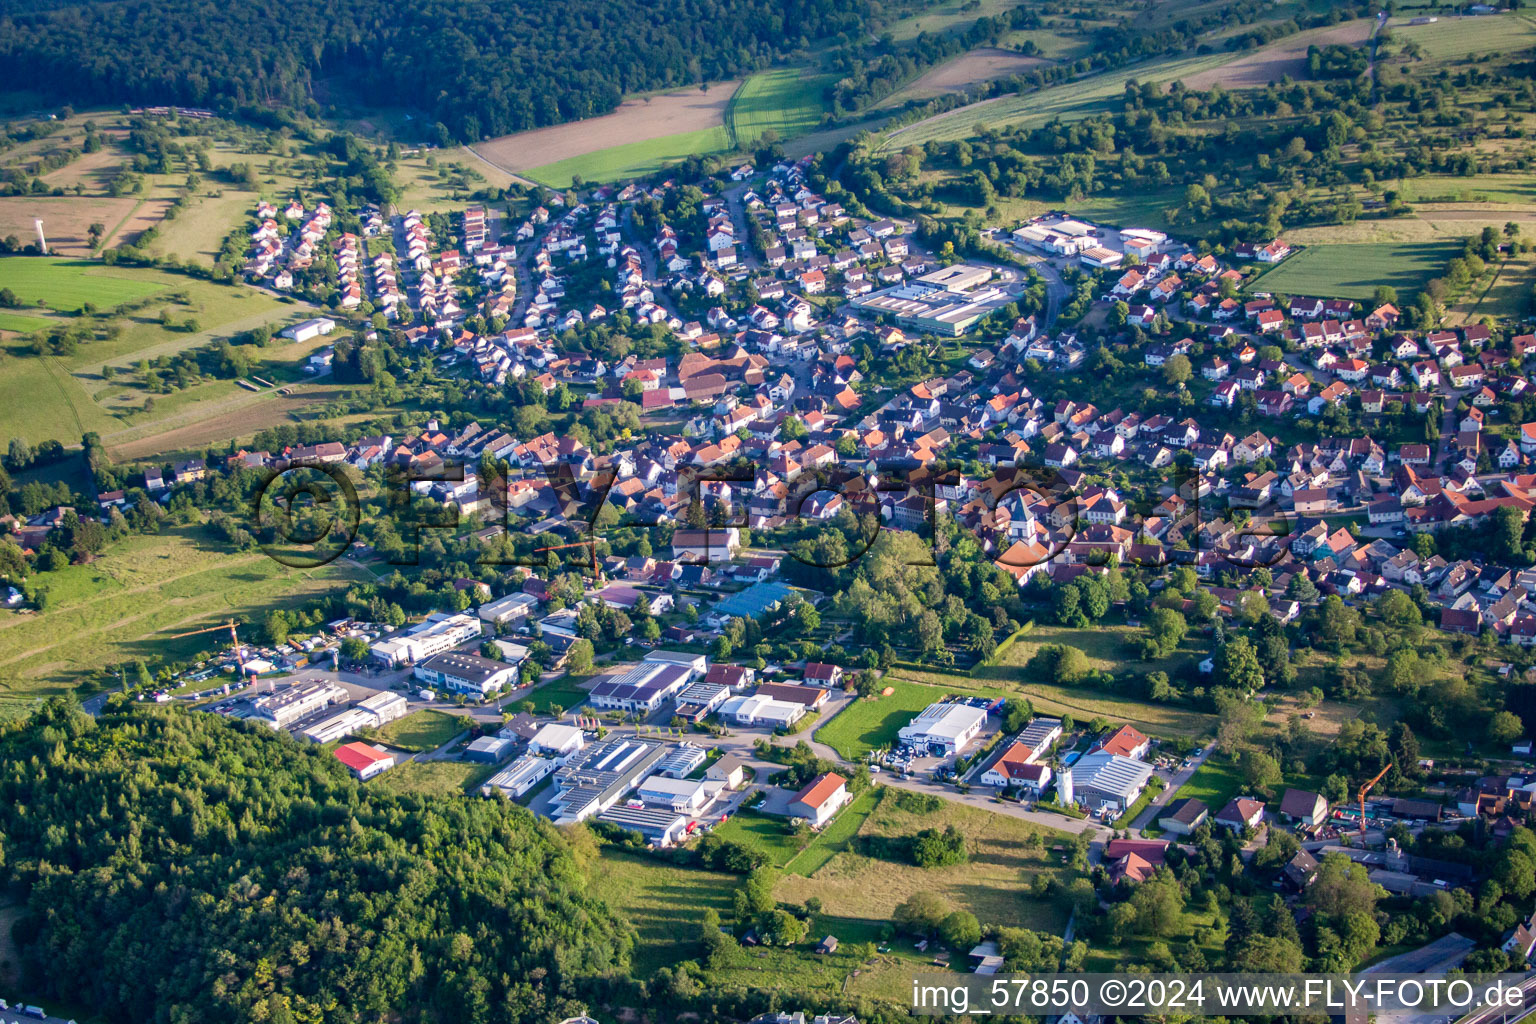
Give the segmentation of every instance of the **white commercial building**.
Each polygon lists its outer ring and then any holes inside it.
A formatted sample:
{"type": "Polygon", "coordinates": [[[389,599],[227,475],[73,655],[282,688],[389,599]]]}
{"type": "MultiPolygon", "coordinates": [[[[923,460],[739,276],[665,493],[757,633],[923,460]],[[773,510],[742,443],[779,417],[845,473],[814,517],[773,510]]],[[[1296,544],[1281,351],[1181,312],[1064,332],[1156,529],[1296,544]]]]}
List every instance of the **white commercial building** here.
{"type": "Polygon", "coordinates": [[[576,727],[554,723],[550,723],[541,727],[529,742],[529,752],[535,754],[547,757],[563,758],[580,750],[585,746],[585,738],[582,730],[576,727]]]}
{"type": "Polygon", "coordinates": [[[928,706],[898,732],[901,743],[932,753],[946,756],[958,753],[979,733],[987,718],[986,709],[962,703],[936,703],[928,706]]]}
{"type": "Polygon", "coordinates": [[[336,741],[363,729],[377,729],[389,722],[404,716],[408,710],[408,702],[402,694],[385,691],[373,695],[360,702],[355,706],[330,717],[304,730],[303,736],[310,741],[323,744],[336,741]]]}
{"type": "Polygon", "coordinates": [[[484,621],[498,626],[508,622],[517,623],[529,618],[539,605],[538,599],[532,595],[524,593],[514,593],[498,599],[481,604],[477,610],[477,615],[484,621]]]}
{"type": "Polygon", "coordinates": [[[476,616],[461,613],[457,614],[435,613],[402,634],[375,643],[370,650],[374,658],[391,667],[421,662],[459,646],[482,635],[481,622],[476,616]]]}
{"type": "Polygon", "coordinates": [[[326,317],[307,320],[292,326],[280,332],[281,336],[289,338],[296,342],[303,342],[318,337],[328,335],[333,332],[336,326],[336,321],[326,317]]]}
{"type": "Polygon", "coordinates": [[[639,786],[637,796],[649,807],[663,807],[679,813],[696,814],[713,801],[713,793],[721,788],[719,783],[711,783],[701,780],[677,779],[654,774],[639,786]]]}
{"type": "Polygon", "coordinates": [[[432,657],[416,665],[413,674],[417,679],[448,691],[478,697],[489,695],[503,688],[516,688],[519,672],[516,665],[464,652],[450,651],[432,657]]]}
{"type": "Polygon", "coordinates": [[[797,702],[783,701],[762,695],[732,697],[720,706],[719,713],[721,718],[745,726],[762,726],[772,728],[788,728],[805,715],[806,706],[797,702]]]}
{"type": "Polygon", "coordinates": [[[299,681],[281,690],[256,698],[253,702],[255,718],[274,728],[285,728],[334,703],[339,703],[348,699],[347,691],[335,683],[324,681],[299,681]]]}
{"type": "Polygon", "coordinates": [[[499,792],[511,799],[518,799],[525,795],[558,768],[558,761],[529,754],[521,757],[491,777],[481,788],[482,795],[489,796],[499,792]]]}

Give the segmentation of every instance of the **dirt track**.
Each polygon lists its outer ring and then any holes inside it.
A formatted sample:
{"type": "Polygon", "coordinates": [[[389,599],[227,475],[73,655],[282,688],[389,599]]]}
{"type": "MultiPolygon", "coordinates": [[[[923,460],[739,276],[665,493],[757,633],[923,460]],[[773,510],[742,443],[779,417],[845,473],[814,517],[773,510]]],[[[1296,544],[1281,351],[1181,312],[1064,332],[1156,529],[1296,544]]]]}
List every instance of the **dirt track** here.
{"type": "Polygon", "coordinates": [[[1190,89],[1205,90],[1217,85],[1227,88],[1240,88],[1262,86],[1276,81],[1288,74],[1296,78],[1305,72],[1307,51],[1312,44],[1321,47],[1333,44],[1362,45],[1368,40],[1373,22],[1370,18],[1362,18],[1326,28],[1303,32],[1250,52],[1223,66],[1191,76],[1183,83],[1190,89]]]}
{"type": "Polygon", "coordinates": [[[725,110],[740,82],[723,82],[710,85],[706,93],[696,87],[624,102],[615,112],[600,117],[503,136],[473,146],[474,153],[491,164],[509,172],[527,170],[602,149],[674,134],[705,130],[723,124],[725,110]]]}

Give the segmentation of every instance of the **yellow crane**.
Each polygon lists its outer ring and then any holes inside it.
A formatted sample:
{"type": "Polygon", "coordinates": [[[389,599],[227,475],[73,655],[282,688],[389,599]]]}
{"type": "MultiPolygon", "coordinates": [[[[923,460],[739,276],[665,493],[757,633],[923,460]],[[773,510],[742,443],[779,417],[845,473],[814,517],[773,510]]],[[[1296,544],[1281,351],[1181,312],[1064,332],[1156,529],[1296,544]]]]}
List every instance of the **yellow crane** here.
{"type": "Polygon", "coordinates": [[[1359,830],[1362,840],[1366,832],[1366,820],[1365,799],[1368,793],[1393,767],[1393,762],[1389,763],[1371,779],[1360,787],[1358,791],[1358,799],[1360,811],[1360,826],[1359,830]]]}
{"type": "Polygon", "coordinates": [[[225,622],[201,629],[184,632],[172,635],[167,639],[176,639],[228,629],[233,647],[237,660],[237,682],[243,685],[245,681],[245,668],[243,658],[243,651],[238,640],[237,629],[239,621],[231,619],[225,622]]]}

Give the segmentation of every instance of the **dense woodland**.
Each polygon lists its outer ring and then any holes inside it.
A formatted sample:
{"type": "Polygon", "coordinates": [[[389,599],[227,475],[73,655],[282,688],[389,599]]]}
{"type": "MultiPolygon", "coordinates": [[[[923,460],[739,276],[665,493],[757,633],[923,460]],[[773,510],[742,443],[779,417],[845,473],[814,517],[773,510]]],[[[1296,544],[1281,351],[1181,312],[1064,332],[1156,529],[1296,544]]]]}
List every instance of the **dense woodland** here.
{"type": "Polygon", "coordinates": [[[360,787],[333,758],[252,727],[180,712],[128,710],[92,720],[76,706],[56,701],[0,735],[0,852],[12,890],[30,895],[17,933],[26,990],[99,1008],[112,1020],[323,1022],[373,1021],[543,1022],[580,1011],[571,997],[576,981],[623,967],[631,944],[630,931],[584,892],[584,864],[557,831],[521,808],[499,801],[431,801],[360,787]]]}
{"type": "Polygon", "coordinates": [[[371,105],[429,109],[440,141],[471,140],[610,112],[626,94],[738,77],[813,41],[858,34],[877,6],[867,0],[850,4],[839,0],[701,0],[639,6],[608,0],[499,4],[474,0],[449,11],[423,0],[278,3],[274,0],[229,4],[211,0],[151,0],[90,4],[42,12],[9,0],[0,6],[0,89],[42,91],[83,102],[182,103],[227,111],[281,107],[320,113],[315,97],[331,77],[371,105]]]}

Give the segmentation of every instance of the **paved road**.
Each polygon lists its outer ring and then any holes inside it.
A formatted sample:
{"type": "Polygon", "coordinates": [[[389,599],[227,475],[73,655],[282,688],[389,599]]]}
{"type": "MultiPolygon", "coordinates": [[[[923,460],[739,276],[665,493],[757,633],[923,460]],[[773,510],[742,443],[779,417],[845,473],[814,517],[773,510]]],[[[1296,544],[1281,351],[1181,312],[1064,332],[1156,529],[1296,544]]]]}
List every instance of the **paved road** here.
{"type": "MultiPolygon", "coordinates": [[[[1162,792],[1147,805],[1130,826],[1133,832],[1139,832],[1151,825],[1157,813],[1169,803],[1180,788],[1187,783],[1192,776],[1211,754],[1215,747],[1213,743],[1203,748],[1202,753],[1192,760],[1190,767],[1174,774],[1162,792]]],[[[1208,809],[1213,816],[1222,809],[1218,807],[1208,809]]]]}

